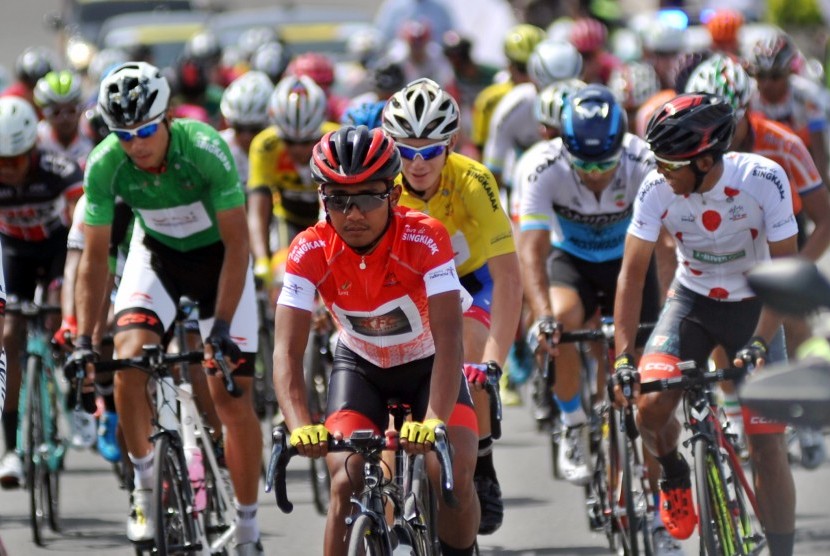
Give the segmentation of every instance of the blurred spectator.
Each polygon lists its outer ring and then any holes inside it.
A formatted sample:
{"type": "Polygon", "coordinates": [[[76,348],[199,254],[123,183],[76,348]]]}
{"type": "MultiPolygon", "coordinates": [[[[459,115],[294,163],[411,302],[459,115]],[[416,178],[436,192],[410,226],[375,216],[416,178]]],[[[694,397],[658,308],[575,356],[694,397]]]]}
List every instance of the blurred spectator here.
{"type": "Polygon", "coordinates": [[[450,11],[443,0],[384,0],[376,12],[375,25],[381,33],[385,41],[389,42],[397,37],[403,23],[413,19],[425,20],[434,34],[440,37],[446,32],[457,27],[450,11]]]}

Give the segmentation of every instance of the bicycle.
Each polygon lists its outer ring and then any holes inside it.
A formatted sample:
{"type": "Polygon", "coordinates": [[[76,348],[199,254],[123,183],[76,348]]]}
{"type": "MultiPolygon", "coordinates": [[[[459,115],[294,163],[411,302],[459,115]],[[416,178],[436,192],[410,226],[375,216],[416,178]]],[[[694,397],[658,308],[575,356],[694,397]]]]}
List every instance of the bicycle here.
{"type": "MultiPolygon", "coordinates": [[[[141,356],[94,363],[96,371],[116,371],[127,368],[137,369],[150,375],[156,386],[156,417],[153,423],[156,430],[151,437],[155,451],[154,504],[156,523],[156,535],[154,547],[136,544],[137,553],[147,549],[162,556],[203,551],[212,554],[227,554],[236,526],[231,488],[218,464],[210,430],[203,421],[196,405],[186,364],[199,363],[205,358],[202,350],[167,355],[161,345],[145,345],[141,356]],[[204,470],[203,478],[190,475],[196,453],[195,460],[201,459],[204,470]],[[171,373],[171,365],[181,364],[178,384],[171,373]]],[[[223,377],[226,389],[233,397],[241,394],[220,352],[216,351],[214,360],[223,377]]]]}
{"type": "MultiPolygon", "coordinates": [[[[437,534],[437,506],[426,470],[426,461],[423,455],[412,456],[405,453],[398,442],[397,432],[409,411],[408,407],[393,401],[388,404],[396,426],[385,434],[376,434],[371,430],[355,430],[348,439],[339,440],[329,439],[329,452],[348,452],[363,458],[363,490],[350,498],[355,510],[347,519],[349,556],[391,556],[396,548],[407,546],[416,556],[428,556],[441,554],[437,534]],[[384,450],[395,451],[395,469],[393,479],[386,479],[381,455],[384,450]],[[391,503],[392,525],[386,521],[386,502],[391,503]]],[[[285,473],[288,462],[296,453],[296,449],[287,445],[285,430],[279,427],[273,431],[273,448],[266,481],[266,492],[274,491],[278,507],[285,513],[293,511],[293,504],[287,499],[285,473]]],[[[458,502],[453,493],[453,480],[450,447],[445,426],[438,426],[435,431],[436,442],[432,445],[440,465],[440,488],[443,499],[450,507],[456,507],[458,502]]]]}
{"type": "Polygon", "coordinates": [[[684,448],[692,444],[701,554],[716,555],[758,555],[766,545],[766,540],[758,519],[758,508],[753,489],[743,470],[740,459],[733,444],[723,412],[717,407],[711,384],[726,380],[741,380],[747,371],[740,368],[708,370],[699,368],[695,361],[684,361],[677,364],[681,376],[647,382],[640,385],[641,393],[681,390],[684,394],[685,428],[691,432],[691,437],[683,442],[684,448]]]}
{"type": "Polygon", "coordinates": [[[30,524],[33,542],[39,546],[44,546],[44,520],[53,532],[60,532],[59,509],[60,476],[66,451],[66,444],[60,435],[58,422],[65,403],[64,396],[56,371],[60,368],[56,352],[51,342],[51,333],[46,329],[45,320],[50,315],[60,315],[60,306],[41,304],[34,302],[9,303],[6,307],[6,314],[21,315],[27,322],[27,338],[25,352],[24,374],[18,405],[19,424],[17,432],[17,451],[23,461],[30,508],[30,524]]]}

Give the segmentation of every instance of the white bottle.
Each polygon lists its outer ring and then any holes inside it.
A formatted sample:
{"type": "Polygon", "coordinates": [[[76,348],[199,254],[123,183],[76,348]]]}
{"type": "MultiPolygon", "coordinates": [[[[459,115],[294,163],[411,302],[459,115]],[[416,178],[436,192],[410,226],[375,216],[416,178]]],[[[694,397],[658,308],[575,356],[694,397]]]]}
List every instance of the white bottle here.
{"type": "Polygon", "coordinates": [[[207,502],[207,494],[205,486],[205,473],[202,452],[198,447],[193,447],[185,451],[189,478],[193,492],[194,511],[201,512],[206,508],[207,502]]]}

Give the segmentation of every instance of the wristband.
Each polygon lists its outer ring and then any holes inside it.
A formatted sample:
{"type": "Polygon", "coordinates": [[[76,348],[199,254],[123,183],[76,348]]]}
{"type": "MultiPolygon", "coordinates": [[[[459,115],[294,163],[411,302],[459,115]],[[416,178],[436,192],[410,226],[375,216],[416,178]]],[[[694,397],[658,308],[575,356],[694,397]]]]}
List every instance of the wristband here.
{"type": "Polygon", "coordinates": [[[614,369],[618,370],[623,367],[627,367],[636,368],[634,358],[630,354],[626,353],[622,353],[615,358],[614,365],[614,369]]]}
{"type": "Polygon", "coordinates": [[[92,351],[92,340],[91,336],[87,335],[79,335],[75,340],[74,344],[77,349],[83,349],[92,351]]]}

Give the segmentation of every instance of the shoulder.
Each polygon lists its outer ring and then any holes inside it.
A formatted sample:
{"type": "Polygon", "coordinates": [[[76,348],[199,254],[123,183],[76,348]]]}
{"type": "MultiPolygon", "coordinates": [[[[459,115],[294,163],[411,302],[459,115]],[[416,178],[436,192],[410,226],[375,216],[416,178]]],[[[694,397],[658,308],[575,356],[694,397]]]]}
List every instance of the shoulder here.
{"type": "Polygon", "coordinates": [[[250,154],[262,154],[276,151],[280,141],[279,135],[276,126],[270,126],[255,136],[251,143],[250,150],[250,154]]]}
{"type": "Polygon", "coordinates": [[[57,152],[47,151],[41,150],[38,154],[38,163],[41,169],[49,174],[56,176],[64,180],[78,181],[82,175],[78,163],[69,157],[57,152]]]}
{"type": "Polygon", "coordinates": [[[666,194],[674,195],[665,179],[657,170],[653,169],[647,173],[640,186],[637,196],[637,201],[641,203],[653,202],[666,194]]]}
{"type": "MultiPolygon", "coordinates": [[[[437,219],[419,211],[400,208],[393,213],[398,220],[396,229],[402,244],[407,250],[424,251],[431,255],[437,255],[441,250],[449,247],[449,235],[443,224],[437,219]]],[[[449,248],[450,257],[452,257],[452,249],[449,248]]]]}
{"type": "Polygon", "coordinates": [[[103,171],[107,169],[114,170],[116,165],[123,161],[127,156],[121,147],[115,135],[111,133],[92,149],[88,157],[86,166],[88,175],[91,170],[98,171],[103,171]]]}
{"type": "Polygon", "coordinates": [[[516,112],[518,108],[529,102],[535,98],[536,92],[535,86],[531,83],[523,83],[515,86],[502,97],[495,109],[493,120],[502,119],[507,119],[516,112]]]}
{"type": "Polygon", "coordinates": [[[301,264],[304,260],[313,258],[319,256],[324,256],[324,247],[336,237],[325,222],[321,222],[313,227],[308,228],[297,235],[290,244],[287,259],[291,262],[297,265],[301,264]]]}
{"type": "Polygon", "coordinates": [[[780,200],[784,200],[790,193],[790,187],[788,178],[782,167],[771,159],[751,153],[745,153],[729,152],[724,157],[724,175],[729,175],[730,171],[735,177],[735,181],[741,184],[740,189],[745,191],[752,196],[759,198],[774,193],[780,200]]]}
{"type": "Polygon", "coordinates": [[[490,170],[483,164],[473,159],[458,153],[452,153],[448,156],[444,171],[446,175],[452,177],[457,187],[464,184],[468,184],[476,186],[496,186],[495,178],[490,170]]]}
{"type": "Polygon", "coordinates": [[[208,124],[194,120],[184,119],[175,119],[171,125],[171,141],[172,145],[171,152],[178,150],[186,155],[192,155],[204,162],[217,161],[228,170],[233,169],[233,162],[229,152],[229,147],[217,130],[208,124]]]}
{"type": "Polygon", "coordinates": [[[623,140],[623,159],[622,163],[630,167],[642,169],[644,171],[648,171],[654,168],[655,161],[654,156],[649,147],[648,143],[639,137],[630,133],[626,133],[623,140]]]}

